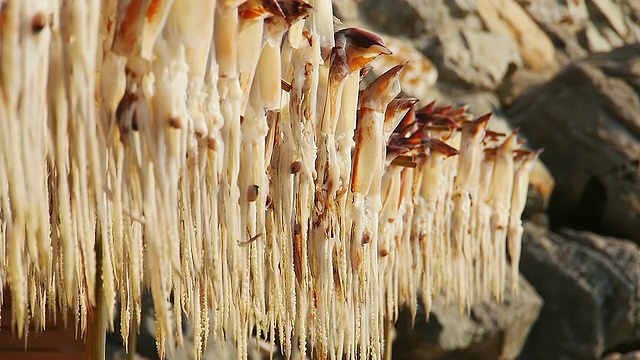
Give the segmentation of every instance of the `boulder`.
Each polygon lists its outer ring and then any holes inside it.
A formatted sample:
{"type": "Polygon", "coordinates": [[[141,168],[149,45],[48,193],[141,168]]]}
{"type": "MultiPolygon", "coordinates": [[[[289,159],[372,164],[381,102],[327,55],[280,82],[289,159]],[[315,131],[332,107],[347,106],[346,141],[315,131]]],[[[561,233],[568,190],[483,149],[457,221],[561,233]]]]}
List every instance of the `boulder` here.
{"type": "MultiPolygon", "coordinates": [[[[435,360],[454,359],[515,359],[519,354],[531,327],[536,320],[543,302],[531,285],[526,280],[521,279],[520,296],[512,296],[509,287],[506,292],[504,303],[498,304],[494,301],[484,301],[473,304],[469,316],[461,316],[455,304],[446,305],[443,297],[436,298],[428,322],[425,322],[424,308],[419,308],[412,330],[409,312],[403,314],[396,325],[397,336],[393,346],[393,359],[435,360]]],[[[511,279],[507,279],[507,284],[511,284],[511,279]]]]}
{"type": "Polygon", "coordinates": [[[360,17],[358,7],[358,0],[332,0],[333,14],[343,22],[351,24],[358,21],[360,17]]]}
{"type": "Polygon", "coordinates": [[[511,72],[522,65],[522,61],[518,52],[518,48],[512,38],[505,35],[476,30],[461,29],[450,24],[442,27],[436,36],[437,40],[425,49],[425,53],[434,60],[443,79],[453,83],[457,83],[473,88],[494,89],[498,87],[504,78],[511,72]]]}
{"type": "Polygon", "coordinates": [[[551,68],[544,71],[534,71],[527,68],[523,67],[518,69],[510,76],[504,79],[504,80],[497,92],[503,107],[508,107],[524,93],[533,87],[544,83],[552,78],[557,74],[557,70],[551,68]]]}
{"type": "Polygon", "coordinates": [[[483,21],[487,29],[493,32],[508,36],[515,40],[518,46],[520,53],[525,65],[530,68],[536,70],[541,70],[550,66],[554,63],[555,53],[554,44],[544,32],[521,6],[514,0],[478,0],[478,13],[483,21]]]}
{"type": "Polygon", "coordinates": [[[617,49],[609,53],[598,54],[572,64],[548,82],[536,87],[525,93],[507,108],[507,114],[513,125],[520,127],[532,146],[546,149],[540,158],[548,166],[556,181],[556,189],[552,196],[549,208],[552,225],[569,227],[599,232],[640,242],[640,43],[617,49]]]}
{"type": "Polygon", "coordinates": [[[448,9],[443,0],[397,0],[391,1],[369,0],[361,0],[359,8],[361,13],[361,17],[379,30],[391,35],[398,36],[403,36],[413,39],[420,37],[426,34],[434,34],[438,29],[440,24],[447,22],[450,18],[448,9]]]}
{"type": "Polygon", "coordinates": [[[478,0],[446,0],[446,4],[450,11],[450,15],[460,18],[465,16],[470,13],[476,12],[477,8],[478,0]]]}
{"type": "Polygon", "coordinates": [[[548,0],[538,0],[534,1],[526,0],[519,0],[519,2],[534,19],[537,22],[546,26],[551,26],[565,24],[565,26],[570,26],[581,25],[587,22],[589,18],[589,14],[585,0],[564,1],[548,0]]]}
{"type": "Polygon", "coordinates": [[[591,52],[606,52],[612,50],[612,46],[605,36],[602,35],[593,23],[589,23],[584,30],[580,33],[580,37],[586,48],[591,52]]]}
{"type": "Polygon", "coordinates": [[[598,12],[602,17],[621,39],[628,39],[630,36],[630,30],[627,25],[624,12],[619,4],[612,0],[588,0],[591,7],[592,12],[598,12]]]}
{"type": "Polygon", "coordinates": [[[518,67],[522,66],[522,60],[518,52],[518,48],[513,39],[507,36],[495,33],[469,30],[464,29],[462,35],[469,50],[470,60],[470,64],[475,71],[479,73],[488,80],[491,88],[494,88],[502,82],[503,78],[518,67]]]}
{"type": "Polygon", "coordinates": [[[628,344],[640,344],[640,248],[632,242],[573,230],[563,230],[556,234],[527,222],[525,230],[520,268],[522,273],[545,301],[538,320],[532,329],[520,358],[524,360],[543,359],[578,359],[582,360],[599,359],[606,350],[628,344]]]}
{"type": "Polygon", "coordinates": [[[638,21],[638,10],[640,6],[637,1],[617,0],[578,0],[566,1],[544,0],[519,0],[520,3],[531,16],[549,36],[554,43],[558,52],[566,56],[568,60],[574,60],[594,52],[609,51],[614,48],[639,41],[640,25],[638,21]]]}

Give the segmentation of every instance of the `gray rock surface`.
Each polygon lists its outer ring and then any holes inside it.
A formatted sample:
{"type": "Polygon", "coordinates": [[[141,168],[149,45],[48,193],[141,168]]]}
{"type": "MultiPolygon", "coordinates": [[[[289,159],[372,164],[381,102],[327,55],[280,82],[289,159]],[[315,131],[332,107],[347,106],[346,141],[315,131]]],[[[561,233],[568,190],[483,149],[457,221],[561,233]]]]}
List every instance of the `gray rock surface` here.
{"type": "Polygon", "coordinates": [[[584,360],[600,358],[605,350],[627,344],[640,344],[640,248],[632,242],[573,230],[562,230],[558,235],[529,223],[525,225],[521,265],[521,271],[545,301],[538,320],[531,331],[521,357],[522,360],[547,359],[568,360],[579,359],[584,360]]]}
{"type": "Polygon", "coordinates": [[[361,0],[359,8],[363,18],[364,18],[378,30],[380,30],[390,35],[403,36],[413,39],[429,34],[435,33],[438,29],[438,25],[446,21],[450,18],[449,11],[443,0],[398,0],[390,1],[368,0],[361,0]]]}
{"type": "Polygon", "coordinates": [[[460,82],[468,87],[475,88],[495,89],[502,81],[506,75],[523,65],[515,42],[510,37],[500,34],[482,31],[464,29],[460,30],[451,26],[444,26],[437,35],[437,45],[429,47],[426,54],[435,61],[442,78],[451,82],[460,82]]]}
{"type": "Polygon", "coordinates": [[[556,179],[556,189],[550,203],[550,212],[552,224],[596,231],[640,242],[640,44],[624,46],[609,53],[598,54],[572,64],[550,81],[535,88],[523,95],[507,109],[507,114],[514,126],[519,126],[534,147],[542,147],[546,150],[541,157],[556,179]]]}
{"type": "MultiPolygon", "coordinates": [[[[508,287],[504,303],[498,304],[492,301],[484,301],[473,305],[469,317],[459,315],[457,304],[450,304],[447,308],[444,298],[440,297],[436,299],[428,322],[425,322],[424,308],[419,308],[415,321],[415,327],[411,329],[410,315],[406,314],[400,319],[396,327],[397,335],[394,345],[393,359],[437,360],[452,359],[460,360],[465,359],[516,359],[539,312],[543,302],[533,288],[526,280],[522,279],[520,296],[512,296],[508,287]]],[[[512,282],[508,278],[507,285],[512,282]]]]}

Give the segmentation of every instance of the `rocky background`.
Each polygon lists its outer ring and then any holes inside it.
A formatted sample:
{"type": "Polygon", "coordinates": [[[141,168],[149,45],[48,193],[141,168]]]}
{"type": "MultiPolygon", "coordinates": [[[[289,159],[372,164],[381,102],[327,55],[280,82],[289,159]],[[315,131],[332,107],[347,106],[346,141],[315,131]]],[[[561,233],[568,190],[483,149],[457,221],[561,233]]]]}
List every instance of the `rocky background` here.
{"type": "MultiPolygon", "coordinates": [[[[384,70],[406,59],[411,61],[403,76],[404,93],[427,101],[438,100],[444,104],[467,103],[475,115],[495,112],[490,127],[499,130],[518,126],[532,147],[545,149],[532,175],[521,262],[522,292],[518,298],[507,298],[503,304],[475,303],[469,318],[460,318],[455,307],[447,309],[439,298],[427,323],[420,312],[412,329],[408,313],[397,323],[393,359],[512,359],[535,360],[640,359],[640,161],[640,0],[334,0],[335,15],[346,25],[372,30],[381,36],[395,55],[376,60],[376,68],[384,70]]],[[[155,359],[153,310],[148,306],[138,342],[138,358],[155,359]]],[[[223,349],[208,345],[206,359],[236,359],[231,343],[223,349]]],[[[126,358],[116,335],[109,336],[109,357],[120,359],[126,358]]],[[[192,358],[187,335],[186,349],[178,349],[174,359],[192,358]]],[[[254,359],[264,356],[255,348],[254,359]]]]}

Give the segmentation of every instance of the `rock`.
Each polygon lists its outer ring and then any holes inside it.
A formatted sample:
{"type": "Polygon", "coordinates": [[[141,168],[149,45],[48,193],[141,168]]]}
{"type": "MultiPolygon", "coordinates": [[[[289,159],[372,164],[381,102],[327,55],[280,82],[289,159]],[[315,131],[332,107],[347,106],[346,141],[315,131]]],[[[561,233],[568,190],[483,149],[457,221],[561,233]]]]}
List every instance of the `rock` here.
{"type": "Polygon", "coordinates": [[[515,68],[522,66],[522,62],[515,42],[510,38],[506,36],[494,33],[462,30],[462,34],[465,40],[469,50],[471,66],[484,77],[488,78],[492,88],[499,84],[508,72],[515,70],[515,68]]]}
{"type": "Polygon", "coordinates": [[[622,46],[625,44],[624,40],[612,29],[608,27],[603,27],[605,28],[601,28],[601,32],[603,35],[607,40],[614,48],[622,46]]]}
{"type": "MultiPolygon", "coordinates": [[[[566,1],[544,0],[519,0],[522,5],[531,16],[549,36],[560,54],[567,57],[568,61],[581,58],[589,53],[605,51],[638,41],[640,33],[640,26],[638,20],[638,1],[612,0],[578,0],[566,1]]],[[[564,62],[561,56],[558,60],[564,62]]]]}
{"type": "Polygon", "coordinates": [[[640,248],[632,242],[573,230],[562,230],[558,235],[528,223],[525,228],[520,268],[522,273],[545,301],[538,320],[531,331],[521,355],[521,360],[538,359],[599,359],[605,350],[624,344],[637,343],[640,339],[640,248]]]}
{"type": "Polygon", "coordinates": [[[554,61],[555,53],[555,49],[553,44],[549,38],[520,5],[514,0],[478,0],[478,12],[486,27],[490,31],[511,37],[518,44],[519,51],[525,65],[534,70],[541,70],[552,65],[554,61]]]}
{"type": "Polygon", "coordinates": [[[584,37],[585,47],[591,52],[604,52],[612,50],[611,44],[598,30],[594,24],[589,23],[585,29],[582,35],[584,37]]]}
{"type": "Polygon", "coordinates": [[[446,4],[448,7],[452,16],[461,18],[465,16],[465,15],[469,13],[476,12],[477,8],[478,0],[446,0],[446,4]]]}
{"type": "Polygon", "coordinates": [[[526,91],[535,86],[550,80],[557,73],[550,69],[546,71],[533,71],[524,67],[517,70],[510,76],[504,80],[501,86],[498,90],[498,94],[500,98],[500,103],[507,108],[510,105],[526,91]]]}
{"type": "Polygon", "coordinates": [[[629,34],[629,30],[627,26],[624,14],[621,8],[612,0],[587,0],[592,4],[594,8],[598,10],[608,22],[609,24],[622,39],[627,38],[629,34]]]}
{"type": "Polygon", "coordinates": [[[347,23],[358,21],[359,17],[358,6],[358,0],[333,0],[332,3],[334,16],[338,17],[342,22],[347,23]]]}
{"type": "Polygon", "coordinates": [[[459,30],[453,26],[444,26],[437,36],[437,43],[425,50],[426,54],[434,60],[443,78],[454,83],[461,83],[476,88],[495,89],[501,82],[507,73],[522,65],[522,61],[519,56],[517,47],[511,38],[500,34],[478,31],[459,30]]]}
{"type": "Polygon", "coordinates": [[[567,56],[568,60],[582,57],[586,55],[585,46],[578,41],[583,40],[585,28],[589,21],[589,13],[586,5],[583,0],[562,1],[550,0],[539,0],[533,1],[521,0],[520,3],[530,15],[541,27],[550,38],[559,53],[567,56]]]}
{"type": "Polygon", "coordinates": [[[551,198],[549,211],[553,226],[566,226],[599,232],[633,240],[640,243],[640,44],[627,46],[574,63],[565,69],[553,79],[523,95],[507,110],[508,117],[514,126],[519,126],[533,147],[546,149],[541,157],[550,170],[556,180],[556,189],[551,198]]]}
{"type": "Polygon", "coordinates": [[[391,1],[369,0],[362,0],[359,7],[361,12],[362,17],[379,30],[391,35],[398,36],[403,36],[413,39],[428,34],[433,34],[439,29],[439,25],[446,22],[450,19],[448,8],[444,4],[444,0],[401,0],[391,1]]]}
{"type": "MultiPolygon", "coordinates": [[[[415,326],[412,330],[410,315],[404,313],[396,326],[397,336],[393,346],[393,359],[437,360],[452,359],[516,359],[535,320],[543,303],[531,285],[521,278],[521,291],[519,297],[513,297],[508,287],[504,303],[498,304],[494,301],[480,302],[473,305],[469,316],[460,316],[457,305],[451,304],[448,308],[443,297],[436,298],[428,323],[424,321],[424,308],[419,308],[415,322],[415,326]]],[[[511,284],[511,279],[507,279],[507,284],[511,284]]]]}
{"type": "Polygon", "coordinates": [[[624,12],[628,16],[629,20],[633,23],[640,23],[640,2],[636,1],[623,1],[621,4],[624,12]]]}
{"type": "Polygon", "coordinates": [[[546,26],[550,26],[563,24],[567,26],[581,25],[587,22],[589,18],[589,14],[584,0],[563,1],[549,0],[520,0],[519,2],[526,10],[537,22],[546,26]]]}

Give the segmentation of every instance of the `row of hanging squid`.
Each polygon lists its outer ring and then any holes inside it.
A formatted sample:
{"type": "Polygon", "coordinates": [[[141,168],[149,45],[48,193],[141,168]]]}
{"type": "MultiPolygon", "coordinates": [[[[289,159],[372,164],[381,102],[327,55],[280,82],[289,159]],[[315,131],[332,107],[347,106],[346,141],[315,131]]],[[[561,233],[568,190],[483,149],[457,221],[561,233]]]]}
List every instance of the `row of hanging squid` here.
{"type": "Polygon", "coordinates": [[[233,339],[243,359],[254,336],[289,357],[311,354],[319,358],[380,358],[389,339],[385,329],[396,320],[401,306],[408,306],[415,315],[420,298],[428,314],[434,296],[443,296],[463,314],[477,299],[503,300],[507,278],[517,294],[522,224],[530,171],[540,152],[525,149],[516,132],[503,134],[487,130],[490,114],[475,119],[462,107],[441,107],[401,95],[403,63],[371,73],[370,61],[391,53],[381,38],[365,30],[344,27],[333,17],[331,0],[185,0],[0,0],[0,286],[11,296],[12,328],[23,337],[29,328],[39,332],[59,308],[69,312],[79,334],[84,334],[98,297],[104,297],[110,327],[119,320],[124,342],[140,325],[142,293],[150,288],[155,308],[158,351],[161,357],[183,343],[182,322],[187,318],[194,329],[194,352],[199,359],[208,340],[233,339]]]}

